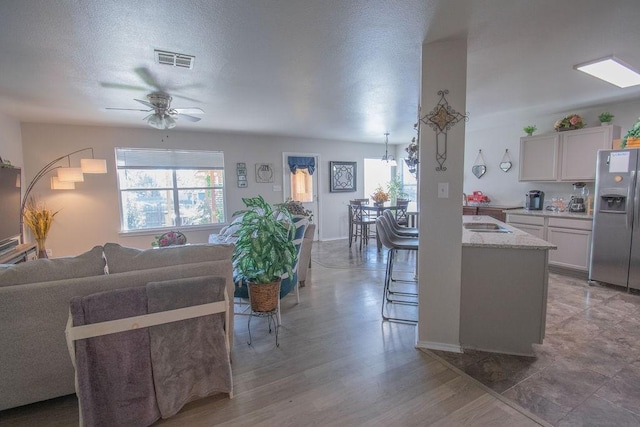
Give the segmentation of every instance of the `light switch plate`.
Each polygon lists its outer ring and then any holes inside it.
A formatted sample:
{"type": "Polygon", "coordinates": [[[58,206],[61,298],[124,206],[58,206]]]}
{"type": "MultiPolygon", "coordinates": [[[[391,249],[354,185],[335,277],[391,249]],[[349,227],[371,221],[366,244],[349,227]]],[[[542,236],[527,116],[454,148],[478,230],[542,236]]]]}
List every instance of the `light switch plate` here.
{"type": "Polygon", "coordinates": [[[438,198],[449,198],[449,184],[447,183],[438,183],[438,198]]]}
{"type": "Polygon", "coordinates": [[[276,192],[281,192],[282,190],[282,186],[280,185],[273,185],[273,191],[276,192]]]}

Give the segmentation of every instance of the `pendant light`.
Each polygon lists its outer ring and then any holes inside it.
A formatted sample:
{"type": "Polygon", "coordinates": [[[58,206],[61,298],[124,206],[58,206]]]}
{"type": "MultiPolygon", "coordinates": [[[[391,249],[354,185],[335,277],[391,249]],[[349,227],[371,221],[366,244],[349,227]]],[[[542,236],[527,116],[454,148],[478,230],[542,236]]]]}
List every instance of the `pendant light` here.
{"type": "Polygon", "coordinates": [[[381,161],[386,162],[388,166],[397,166],[397,163],[393,155],[389,155],[388,152],[388,138],[389,134],[388,132],[384,134],[385,136],[385,153],[382,158],[381,161]]]}

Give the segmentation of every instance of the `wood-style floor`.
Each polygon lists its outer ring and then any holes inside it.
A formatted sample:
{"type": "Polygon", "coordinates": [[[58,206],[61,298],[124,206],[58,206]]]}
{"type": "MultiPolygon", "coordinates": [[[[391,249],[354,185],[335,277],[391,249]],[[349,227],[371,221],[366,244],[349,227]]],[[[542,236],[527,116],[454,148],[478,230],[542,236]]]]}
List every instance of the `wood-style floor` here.
{"type": "MultiPolygon", "coordinates": [[[[345,240],[339,246],[335,242],[319,243],[314,251],[314,263],[305,287],[301,289],[301,302],[297,305],[293,294],[282,300],[283,324],[280,330],[280,346],[276,348],[274,335],[268,335],[266,319],[252,319],[253,346],[247,346],[247,317],[236,316],[233,373],[235,395],[233,399],[220,395],[190,403],[173,418],[156,423],[165,426],[254,426],[362,425],[381,426],[429,425],[518,426],[539,425],[532,416],[518,410],[496,397],[477,382],[455,372],[433,355],[415,349],[415,326],[404,324],[381,322],[380,307],[384,269],[384,256],[370,250],[349,249],[345,240]],[[341,259],[341,265],[331,265],[331,260],[322,261],[325,249],[332,259],[341,259]],[[367,256],[367,263],[357,262],[367,256]]],[[[0,426],[72,426],[78,423],[77,403],[73,395],[61,398],[0,412],[0,426]]]]}

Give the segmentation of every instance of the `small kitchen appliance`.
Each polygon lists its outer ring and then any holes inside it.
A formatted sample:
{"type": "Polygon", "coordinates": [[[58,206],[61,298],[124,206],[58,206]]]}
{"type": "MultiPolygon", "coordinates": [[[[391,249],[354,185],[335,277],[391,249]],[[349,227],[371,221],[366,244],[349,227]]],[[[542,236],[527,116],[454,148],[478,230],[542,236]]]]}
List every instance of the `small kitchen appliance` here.
{"type": "Polygon", "coordinates": [[[526,193],[525,198],[525,209],[530,210],[542,210],[544,202],[544,192],[539,190],[531,190],[526,193]]]}
{"type": "Polygon", "coordinates": [[[585,197],[589,194],[585,183],[581,182],[577,182],[573,184],[574,192],[569,203],[569,212],[586,212],[585,203],[585,197]]]}

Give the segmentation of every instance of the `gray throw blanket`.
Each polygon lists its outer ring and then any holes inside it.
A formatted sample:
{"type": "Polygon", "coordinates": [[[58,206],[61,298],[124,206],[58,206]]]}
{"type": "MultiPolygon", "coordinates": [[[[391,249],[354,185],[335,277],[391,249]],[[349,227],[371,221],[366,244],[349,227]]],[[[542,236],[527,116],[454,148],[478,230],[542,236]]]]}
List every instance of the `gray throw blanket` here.
{"type": "MultiPolygon", "coordinates": [[[[231,370],[229,356],[226,349],[224,327],[224,312],[155,326],[149,328],[153,374],[156,397],[162,418],[167,418],[177,413],[187,402],[219,392],[229,393],[232,389],[231,370]]],[[[206,276],[148,283],[146,287],[148,300],[148,312],[153,313],[224,300],[225,277],[206,276]]]]}
{"type": "MultiPolygon", "coordinates": [[[[79,396],[84,425],[89,426],[149,426],[161,417],[155,398],[149,349],[149,335],[147,329],[143,329],[123,332],[79,340],[75,342],[79,396]]],[[[147,310],[147,300],[145,287],[116,290],[93,294],[85,297],[74,297],[70,303],[73,326],[78,326],[146,314],[147,310]]]]}

